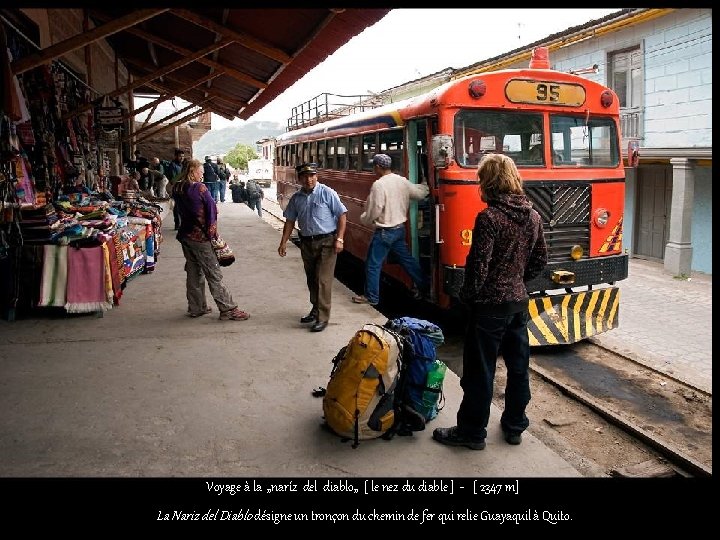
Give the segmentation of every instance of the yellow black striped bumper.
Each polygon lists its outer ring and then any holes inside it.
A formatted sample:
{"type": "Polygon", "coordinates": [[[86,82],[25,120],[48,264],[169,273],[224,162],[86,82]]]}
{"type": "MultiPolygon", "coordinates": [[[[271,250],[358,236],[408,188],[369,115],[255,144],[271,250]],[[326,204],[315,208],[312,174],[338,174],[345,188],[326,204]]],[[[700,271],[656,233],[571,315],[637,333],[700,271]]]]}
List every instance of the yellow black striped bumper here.
{"type": "Polygon", "coordinates": [[[531,298],[529,304],[530,319],[528,327],[530,346],[539,346],[575,343],[591,336],[605,332],[618,326],[618,318],[620,291],[617,286],[589,291],[536,298],[531,298]]]}

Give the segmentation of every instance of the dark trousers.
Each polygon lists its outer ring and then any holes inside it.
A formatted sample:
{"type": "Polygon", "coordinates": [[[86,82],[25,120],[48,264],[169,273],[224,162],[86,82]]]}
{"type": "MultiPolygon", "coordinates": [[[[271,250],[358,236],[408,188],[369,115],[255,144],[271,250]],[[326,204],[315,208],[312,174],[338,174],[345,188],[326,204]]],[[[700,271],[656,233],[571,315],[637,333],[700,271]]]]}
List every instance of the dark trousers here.
{"type": "Polygon", "coordinates": [[[179,229],[181,221],[179,209],[177,204],[173,202],[173,208],[172,208],[174,224],[174,227],[176,230],[179,229]]]}
{"type": "Polygon", "coordinates": [[[334,279],[334,273],[337,257],[335,250],[335,238],[332,234],[324,238],[316,240],[301,240],[300,246],[301,250],[301,256],[304,266],[312,310],[317,316],[318,321],[329,322],[331,308],[332,290],[334,279]]]}
{"type": "Polygon", "coordinates": [[[524,311],[506,316],[494,316],[479,314],[473,310],[469,319],[465,337],[463,359],[463,372],[461,383],[464,393],[457,415],[457,424],[460,431],[471,438],[486,439],[498,354],[502,354],[507,370],[507,379],[505,391],[505,406],[501,418],[501,426],[504,431],[511,433],[521,433],[529,426],[529,421],[525,413],[526,407],[530,400],[529,371],[530,350],[527,326],[528,322],[528,312],[524,311]]]}

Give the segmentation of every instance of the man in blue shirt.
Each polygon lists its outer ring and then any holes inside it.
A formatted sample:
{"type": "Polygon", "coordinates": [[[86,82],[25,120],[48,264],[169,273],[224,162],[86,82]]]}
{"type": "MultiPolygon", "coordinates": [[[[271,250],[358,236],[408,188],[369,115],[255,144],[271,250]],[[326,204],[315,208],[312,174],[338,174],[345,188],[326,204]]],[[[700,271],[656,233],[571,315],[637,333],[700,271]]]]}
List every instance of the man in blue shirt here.
{"type": "Polygon", "coordinates": [[[344,236],[346,226],[347,210],[336,191],[317,181],[316,163],[304,163],[296,167],[298,179],[302,186],[291,198],[284,212],[285,222],[279,247],[278,254],[283,258],[286,254],[286,245],[297,222],[299,227],[300,247],[312,308],[309,314],[300,319],[300,323],[314,323],[309,330],[316,332],[324,331],[328,324],[331,307],[331,298],[337,254],[343,250],[344,236]]]}

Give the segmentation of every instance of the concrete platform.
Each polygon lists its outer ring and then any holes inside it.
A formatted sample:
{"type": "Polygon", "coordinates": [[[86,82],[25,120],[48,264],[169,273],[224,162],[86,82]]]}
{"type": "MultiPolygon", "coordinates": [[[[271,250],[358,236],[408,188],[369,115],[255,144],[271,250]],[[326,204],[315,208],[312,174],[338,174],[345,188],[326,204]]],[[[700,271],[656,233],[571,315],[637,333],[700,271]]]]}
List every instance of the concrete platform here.
{"type": "Polygon", "coordinates": [[[166,215],[165,237],[154,273],[138,276],[129,283],[119,305],[100,318],[90,315],[0,321],[0,475],[4,477],[423,477],[577,478],[582,474],[564,458],[527,432],[520,446],[508,446],[501,438],[498,410],[493,407],[486,450],[482,451],[444,447],[430,439],[433,427],[453,425],[462,394],[457,376],[448,371],[444,387],[447,403],[440,416],[415,436],[362,442],[357,450],[321,428],[322,403],[310,394],[313,388],[327,384],[333,356],[364,323],[385,323],[384,317],[369,306],[359,306],[347,301],[352,292],[336,280],[331,324],[323,333],[310,333],[298,320],[310,310],[299,250],[291,245],[285,258],[276,255],[281,234],[244,205],[227,203],[220,205],[220,231],[235,251],[238,261],[224,270],[225,281],[240,307],[252,315],[245,322],[219,321],[216,305],[212,314],[196,319],[186,317],[184,258],[172,230],[172,216],[166,215]]]}

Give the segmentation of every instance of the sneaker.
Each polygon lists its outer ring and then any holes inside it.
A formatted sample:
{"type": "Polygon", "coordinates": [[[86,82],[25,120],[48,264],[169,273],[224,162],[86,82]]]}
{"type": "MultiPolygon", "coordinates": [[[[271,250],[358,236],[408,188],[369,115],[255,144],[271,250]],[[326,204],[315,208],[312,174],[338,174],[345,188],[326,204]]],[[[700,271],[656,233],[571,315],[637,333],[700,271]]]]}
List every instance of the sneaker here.
{"type": "Polygon", "coordinates": [[[249,319],[249,314],[243,311],[236,307],[234,309],[220,313],[219,320],[223,320],[242,321],[249,319]]]}
{"type": "Polygon", "coordinates": [[[484,439],[472,439],[460,433],[456,425],[449,428],[436,428],[433,432],[433,439],[443,444],[451,446],[463,446],[475,450],[482,450],[485,448],[486,444],[484,439]]]}
{"type": "Polygon", "coordinates": [[[353,303],[360,304],[365,304],[373,306],[377,306],[377,302],[373,302],[371,301],[363,295],[359,295],[361,296],[354,296],[351,298],[353,303]]]}
{"type": "Polygon", "coordinates": [[[187,315],[192,318],[196,318],[212,312],[212,308],[208,307],[205,310],[197,313],[191,313],[193,312],[188,311],[187,315]]]}
{"type": "Polygon", "coordinates": [[[503,431],[504,438],[507,443],[511,445],[520,445],[522,441],[522,437],[521,433],[516,433],[503,431]]]}

